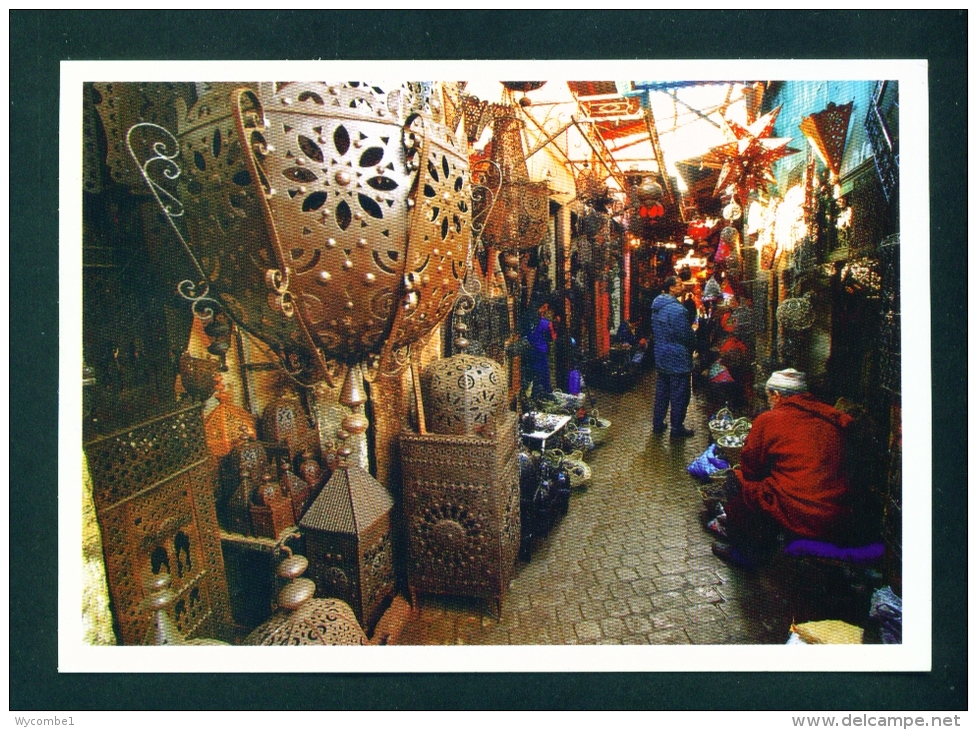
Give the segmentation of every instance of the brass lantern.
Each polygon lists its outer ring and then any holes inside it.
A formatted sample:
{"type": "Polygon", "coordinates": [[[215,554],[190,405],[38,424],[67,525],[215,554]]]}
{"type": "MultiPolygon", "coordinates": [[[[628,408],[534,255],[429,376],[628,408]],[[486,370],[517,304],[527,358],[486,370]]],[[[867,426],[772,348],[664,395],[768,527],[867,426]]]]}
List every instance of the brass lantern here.
{"type": "Polygon", "coordinates": [[[368,641],[350,607],[339,599],[315,599],[316,584],[311,580],[302,576],[308,565],[308,560],[302,555],[293,555],[282,561],[277,570],[279,577],[289,581],[278,594],[278,610],[263,624],[254,630],[244,641],[245,645],[263,646],[340,645],[365,645],[368,641]]]}
{"type": "Polygon", "coordinates": [[[180,114],[176,136],[156,124],[140,123],[128,130],[129,150],[178,235],[194,268],[178,289],[205,319],[221,308],[240,326],[270,346],[293,377],[307,384],[329,376],[334,361],[351,365],[407,345],[428,334],[449,312],[464,273],[471,239],[468,160],[444,122],[439,88],[416,83],[390,87],[358,82],[220,84],[180,114]]]}
{"type": "MultiPolygon", "coordinates": [[[[494,164],[485,171],[484,183],[487,188],[498,191],[494,204],[487,212],[482,237],[485,244],[498,250],[525,250],[537,247],[544,239],[547,229],[549,211],[548,202],[550,191],[548,182],[534,182],[529,179],[522,139],[523,121],[510,114],[500,114],[493,122],[491,159],[494,164]]],[[[473,198],[475,218],[485,214],[481,207],[492,203],[492,199],[473,198]]]]}
{"type": "MultiPolygon", "coordinates": [[[[312,578],[318,587],[317,596],[341,599],[351,606],[360,624],[371,631],[379,619],[387,599],[393,594],[395,585],[391,514],[394,504],[390,493],[364,469],[349,460],[352,450],[346,443],[338,451],[341,461],[299,523],[305,537],[312,578]]],[[[343,429],[337,434],[341,440],[365,428],[363,417],[357,413],[344,418],[343,429]]],[[[360,400],[355,394],[349,401],[360,400]]]]}
{"type": "Polygon", "coordinates": [[[490,357],[469,355],[465,351],[469,343],[464,334],[467,330],[467,324],[458,321],[454,327],[458,335],[454,344],[461,350],[459,354],[433,362],[422,372],[421,381],[424,398],[426,427],[432,432],[440,434],[473,435],[477,429],[491,428],[507,404],[508,383],[504,368],[490,357]]]}

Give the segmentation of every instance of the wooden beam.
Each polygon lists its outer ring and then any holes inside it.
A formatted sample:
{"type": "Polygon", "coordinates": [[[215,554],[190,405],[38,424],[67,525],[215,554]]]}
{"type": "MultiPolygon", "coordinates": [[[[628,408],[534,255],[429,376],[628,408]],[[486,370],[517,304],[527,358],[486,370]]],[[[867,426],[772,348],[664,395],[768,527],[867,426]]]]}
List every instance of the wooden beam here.
{"type": "Polygon", "coordinates": [[[674,90],[669,90],[667,93],[677,102],[683,105],[702,119],[706,121],[715,127],[721,129],[721,125],[714,121],[697,109],[691,106],[679,98],[674,90]]]}

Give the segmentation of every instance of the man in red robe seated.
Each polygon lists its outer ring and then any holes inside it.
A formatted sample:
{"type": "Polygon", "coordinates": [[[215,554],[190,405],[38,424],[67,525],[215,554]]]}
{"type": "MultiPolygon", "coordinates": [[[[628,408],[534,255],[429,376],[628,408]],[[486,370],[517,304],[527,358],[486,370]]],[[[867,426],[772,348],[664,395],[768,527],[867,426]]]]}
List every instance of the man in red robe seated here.
{"type": "Polygon", "coordinates": [[[766,384],[767,399],[772,408],[756,417],[742,450],[739,467],[735,469],[727,485],[730,494],[725,513],[709,524],[709,529],[730,544],[713,544],[713,553],[728,562],[748,568],[753,567],[775,548],[779,534],[833,542],[844,542],[851,529],[851,492],[845,468],[844,432],[853,421],[851,416],[817,400],[808,392],[804,373],[789,369],[774,372],[766,384]]]}

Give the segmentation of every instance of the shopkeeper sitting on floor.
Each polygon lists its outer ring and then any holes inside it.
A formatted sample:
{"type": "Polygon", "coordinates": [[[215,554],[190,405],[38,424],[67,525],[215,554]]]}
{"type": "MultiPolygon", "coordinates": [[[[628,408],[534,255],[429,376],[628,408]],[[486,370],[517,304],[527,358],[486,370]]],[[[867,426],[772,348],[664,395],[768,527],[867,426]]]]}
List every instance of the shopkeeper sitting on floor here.
{"type": "Polygon", "coordinates": [[[629,345],[634,348],[634,352],[644,352],[647,348],[648,342],[647,338],[639,336],[639,332],[641,320],[637,318],[622,320],[622,321],[616,333],[616,338],[618,343],[629,345]]]}
{"type": "Polygon", "coordinates": [[[790,536],[847,544],[852,536],[851,492],[845,468],[845,431],[853,421],[852,417],[815,399],[808,391],[804,373],[789,369],[774,372],[765,385],[770,409],[756,417],[741,453],[739,467],[733,470],[727,482],[729,498],[723,515],[709,523],[708,529],[730,544],[713,544],[713,553],[726,561],[748,568],[754,567],[776,548],[778,534],[785,531],[790,536]]]}

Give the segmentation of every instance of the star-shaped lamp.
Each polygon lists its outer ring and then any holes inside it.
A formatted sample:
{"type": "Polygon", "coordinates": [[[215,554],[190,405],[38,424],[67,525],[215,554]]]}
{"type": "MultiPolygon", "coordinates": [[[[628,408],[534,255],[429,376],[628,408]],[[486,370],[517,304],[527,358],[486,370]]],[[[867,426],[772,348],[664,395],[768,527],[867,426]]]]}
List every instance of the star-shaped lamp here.
{"type": "Polygon", "coordinates": [[[787,145],[792,138],[773,138],[769,137],[781,108],[779,106],[745,127],[729,119],[724,119],[730,134],[736,140],[710,149],[710,155],[723,163],[715,189],[717,194],[732,186],[738,199],[744,203],[751,192],[758,190],[767,191],[767,183],[777,183],[770,166],[775,161],[800,151],[787,145]]]}

